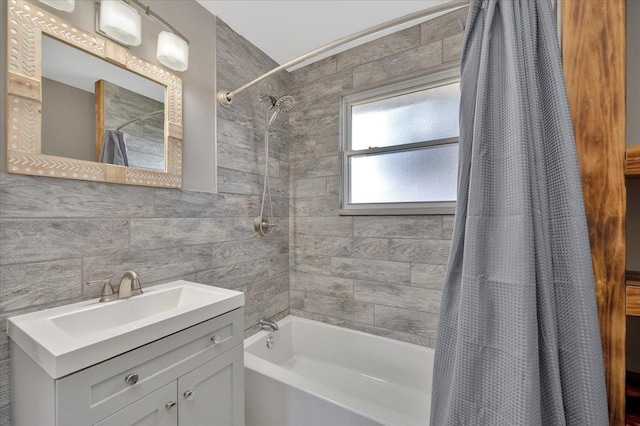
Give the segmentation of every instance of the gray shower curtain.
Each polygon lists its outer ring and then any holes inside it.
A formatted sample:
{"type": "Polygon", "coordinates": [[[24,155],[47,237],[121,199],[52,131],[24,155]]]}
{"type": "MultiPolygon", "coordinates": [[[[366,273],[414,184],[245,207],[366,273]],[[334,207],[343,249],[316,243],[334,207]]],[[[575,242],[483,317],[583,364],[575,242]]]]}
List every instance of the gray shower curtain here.
{"type": "Polygon", "coordinates": [[[512,426],[517,425],[608,425],[607,402],[590,251],[578,165],[555,27],[555,16],[550,0],[471,0],[464,38],[461,81],[459,185],[453,242],[442,297],[436,349],[431,414],[431,426],[462,425],[512,426]]]}

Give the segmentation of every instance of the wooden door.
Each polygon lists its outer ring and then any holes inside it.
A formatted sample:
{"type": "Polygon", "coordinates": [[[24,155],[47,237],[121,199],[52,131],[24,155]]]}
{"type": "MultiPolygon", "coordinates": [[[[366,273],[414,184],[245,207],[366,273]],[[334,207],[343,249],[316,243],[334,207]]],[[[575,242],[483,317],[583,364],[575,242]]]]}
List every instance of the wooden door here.
{"type": "Polygon", "coordinates": [[[625,342],[626,336],[625,297],[625,226],[626,204],[625,176],[626,120],[626,0],[561,0],[561,11],[563,62],[581,172],[593,263],[609,404],[610,424],[618,426],[625,423],[625,342]]]}

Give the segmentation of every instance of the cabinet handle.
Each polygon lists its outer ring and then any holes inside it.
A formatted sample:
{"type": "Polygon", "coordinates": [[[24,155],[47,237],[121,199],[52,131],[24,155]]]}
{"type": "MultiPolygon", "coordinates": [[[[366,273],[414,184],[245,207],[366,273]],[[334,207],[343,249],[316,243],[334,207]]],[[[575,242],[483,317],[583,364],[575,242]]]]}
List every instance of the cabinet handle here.
{"type": "Polygon", "coordinates": [[[170,401],[165,404],[165,409],[166,407],[167,412],[172,413],[175,409],[175,407],[177,403],[176,401],[170,401]]]}
{"type": "Polygon", "coordinates": [[[127,383],[129,385],[133,385],[137,383],[139,379],[139,374],[137,373],[130,373],[132,374],[128,374],[125,378],[125,383],[127,383]]]}
{"type": "Polygon", "coordinates": [[[212,343],[217,344],[221,342],[222,341],[222,337],[221,339],[220,335],[216,334],[210,338],[211,342],[214,342],[212,343]]]}
{"type": "Polygon", "coordinates": [[[193,390],[189,389],[183,393],[184,398],[188,401],[191,401],[194,397],[195,395],[193,390]]]}

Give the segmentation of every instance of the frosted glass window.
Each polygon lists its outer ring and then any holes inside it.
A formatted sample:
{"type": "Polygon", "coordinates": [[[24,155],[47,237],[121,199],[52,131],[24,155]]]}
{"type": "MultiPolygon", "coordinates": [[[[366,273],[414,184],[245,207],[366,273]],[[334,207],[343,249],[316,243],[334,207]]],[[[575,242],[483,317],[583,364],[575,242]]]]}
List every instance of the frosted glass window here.
{"type": "Polygon", "coordinates": [[[458,144],[450,144],[421,149],[382,154],[350,157],[351,180],[350,182],[351,204],[369,203],[439,202],[456,200],[458,151],[458,144]]]}
{"type": "Polygon", "coordinates": [[[427,89],[352,106],[351,115],[351,150],[358,150],[449,138],[458,137],[459,133],[458,113],[460,94],[460,84],[458,82],[427,89]]]}
{"type": "Polygon", "coordinates": [[[412,79],[386,84],[347,94],[341,98],[341,160],[340,215],[454,214],[457,194],[460,87],[458,67],[439,71],[412,79]]]}

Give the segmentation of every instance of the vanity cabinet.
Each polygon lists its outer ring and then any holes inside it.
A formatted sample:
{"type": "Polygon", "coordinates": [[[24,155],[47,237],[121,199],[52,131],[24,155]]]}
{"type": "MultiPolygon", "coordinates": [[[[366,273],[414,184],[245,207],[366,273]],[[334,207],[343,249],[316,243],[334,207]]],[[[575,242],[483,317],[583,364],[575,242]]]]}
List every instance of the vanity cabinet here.
{"type": "Polygon", "coordinates": [[[195,426],[208,424],[215,425],[243,425],[242,420],[234,410],[238,405],[234,402],[242,399],[244,395],[233,395],[242,389],[235,384],[242,383],[243,355],[243,345],[238,345],[233,349],[195,369],[173,382],[155,391],[95,425],[97,426],[195,426]]]}
{"type": "Polygon", "coordinates": [[[244,426],[243,307],[232,311],[165,337],[59,379],[52,379],[17,345],[12,344],[11,348],[15,374],[23,375],[12,380],[16,397],[12,415],[14,426],[48,424],[62,426],[98,425],[103,426],[151,425],[196,426],[203,425],[244,426]]]}
{"type": "Polygon", "coordinates": [[[155,391],[104,420],[99,422],[96,426],[123,426],[127,425],[146,426],[175,426],[178,424],[177,415],[177,409],[167,409],[168,400],[175,404],[176,394],[176,383],[173,382],[155,391]]]}

